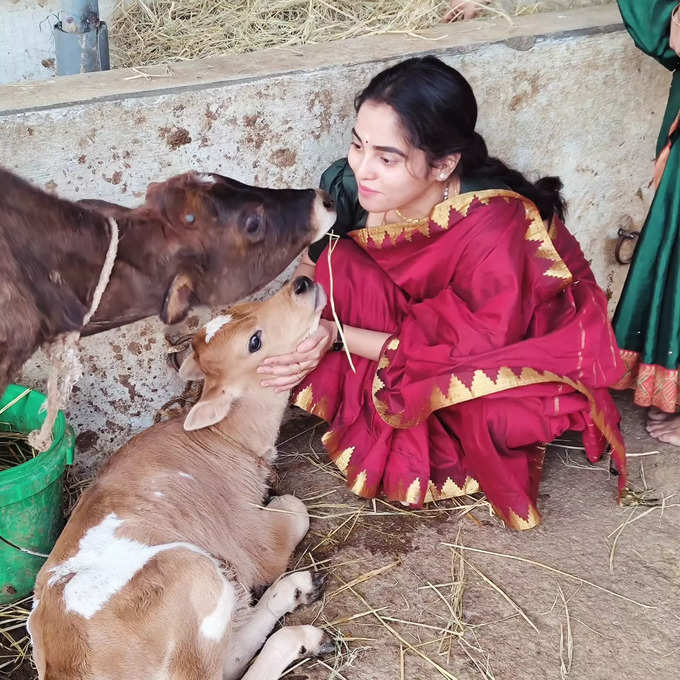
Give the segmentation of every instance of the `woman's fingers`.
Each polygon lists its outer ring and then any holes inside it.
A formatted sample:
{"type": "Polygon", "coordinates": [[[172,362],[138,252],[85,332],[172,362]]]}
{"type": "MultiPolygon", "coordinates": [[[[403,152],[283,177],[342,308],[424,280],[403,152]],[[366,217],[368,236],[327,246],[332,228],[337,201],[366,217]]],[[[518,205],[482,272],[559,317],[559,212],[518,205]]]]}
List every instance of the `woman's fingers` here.
{"type": "Polygon", "coordinates": [[[473,19],[478,15],[480,11],[484,9],[484,5],[488,4],[488,0],[450,0],[450,8],[441,21],[445,23],[456,21],[473,19]]]}
{"type": "Polygon", "coordinates": [[[337,333],[335,322],[321,319],[317,330],[299,344],[296,351],[303,353],[318,349],[320,351],[331,344],[337,333]]]}
{"type": "Polygon", "coordinates": [[[257,370],[260,373],[266,373],[273,372],[269,370],[278,367],[283,367],[293,365],[311,360],[314,357],[308,352],[295,352],[290,354],[276,356],[268,358],[261,363],[257,370]]]}
{"type": "Polygon", "coordinates": [[[258,372],[273,376],[289,376],[307,372],[313,368],[315,368],[318,363],[318,358],[303,361],[291,362],[293,363],[278,365],[269,365],[258,368],[258,372]]]}
{"type": "Polygon", "coordinates": [[[311,351],[318,347],[328,337],[328,333],[320,327],[315,333],[311,335],[300,343],[297,348],[297,353],[306,353],[311,351]]]}
{"type": "Polygon", "coordinates": [[[305,376],[317,367],[323,354],[327,351],[331,334],[323,323],[313,334],[300,343],[295,353],[270,357],[263,361],[257,369],[258,373],[266,375],[260,384],[265,387],[271,387],[278,391],[288,390],[301,382],[305,376]]]}
{"type": "Polygon", "coordinates": [[[277,373],[271,367],[288,366],[313,361],[318,363],[320,357],[327,349],[330,344],[331,336],[330,331],[323,323],[314,333],[300,343],[295,352],[287,354],[269,357],[262,362],[257,370],[260,373],[277,373]]]}
{"type": "Polygon", "coordinates": [[[275,388],[276,391],[281,391],[290,389],[296,385],[304,379],[306,373],[299,373],[295,374],[271,378],[262,381],[261,384],[264,387],[270,387],[275,388]]]}

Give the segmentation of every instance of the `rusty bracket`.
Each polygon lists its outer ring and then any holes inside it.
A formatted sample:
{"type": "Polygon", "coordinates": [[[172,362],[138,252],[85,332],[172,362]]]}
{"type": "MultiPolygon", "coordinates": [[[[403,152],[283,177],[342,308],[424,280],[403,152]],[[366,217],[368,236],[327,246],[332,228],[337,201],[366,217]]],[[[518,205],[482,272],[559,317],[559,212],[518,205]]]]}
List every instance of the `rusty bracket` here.
{"type": "Polygon", "coordinates": [[[618,263],[622,265],[626,265],[630,263],[632,259],[632,254],[627,258],[622,257],[621,252],[623,245],[626,241],[637,240],[641,231],[628,228],[632,226],[632,219],[629,218],[625,220],[625,226],[620,226],[617,232],[618,239],[615,251],[615,258],[618,263]]]}

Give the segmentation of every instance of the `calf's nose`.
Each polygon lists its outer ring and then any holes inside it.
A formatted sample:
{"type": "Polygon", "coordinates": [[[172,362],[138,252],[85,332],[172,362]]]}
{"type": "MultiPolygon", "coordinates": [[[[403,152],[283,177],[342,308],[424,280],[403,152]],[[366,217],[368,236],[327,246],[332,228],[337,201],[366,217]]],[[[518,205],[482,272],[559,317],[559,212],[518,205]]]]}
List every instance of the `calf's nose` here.
{"type": "Polygon", "coordinates": [[[313,284],[312,280],[305,276],[301,276],[296,278],[293,282],[293,289],[295,294],[299,295],[303,294],[310,289],[313,284]]]}

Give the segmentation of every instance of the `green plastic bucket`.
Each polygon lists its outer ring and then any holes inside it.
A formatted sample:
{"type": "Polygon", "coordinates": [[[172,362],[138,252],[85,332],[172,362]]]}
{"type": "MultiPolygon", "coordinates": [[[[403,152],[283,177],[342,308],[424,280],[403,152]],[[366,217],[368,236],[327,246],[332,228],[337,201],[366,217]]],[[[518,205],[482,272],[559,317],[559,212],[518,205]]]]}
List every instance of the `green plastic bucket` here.
{"type": "MultiPolygon", "coordinates": [[[[75,439],[72,428],[66,424],[63,413],[59,412],[53,430],[53,444],[48,450],[23,463],[0,472],[0,537],[20,548],[43,554],[50,552],[63,526],[63,478],[66,466],[72,464],[75,439]]],[[[32,591],[37,573],[46,559],[29,554],[0,541],[0,604],[10,602],[25,596],[32,591]]],[[[46,397],[42,393],[32,390],[0,415],[0,423],[10,423],[15,431],[27,433],[40,427],[47,412],[39,411],[46,397]]],[[[10,384],[0,400],[0,409],[20,396],[27,388],[10,384]]]]}

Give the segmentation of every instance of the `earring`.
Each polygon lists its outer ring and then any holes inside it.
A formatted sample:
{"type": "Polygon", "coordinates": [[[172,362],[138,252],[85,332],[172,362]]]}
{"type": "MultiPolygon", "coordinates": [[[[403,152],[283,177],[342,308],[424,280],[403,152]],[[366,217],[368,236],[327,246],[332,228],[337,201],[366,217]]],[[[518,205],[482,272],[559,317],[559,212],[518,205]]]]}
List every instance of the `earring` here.
{"type": "Polygon", "coordinates": [[[447,174],[444,172],[443,171],[440,175],[440,180],[445,181],[447,177],[447,174]]]}

